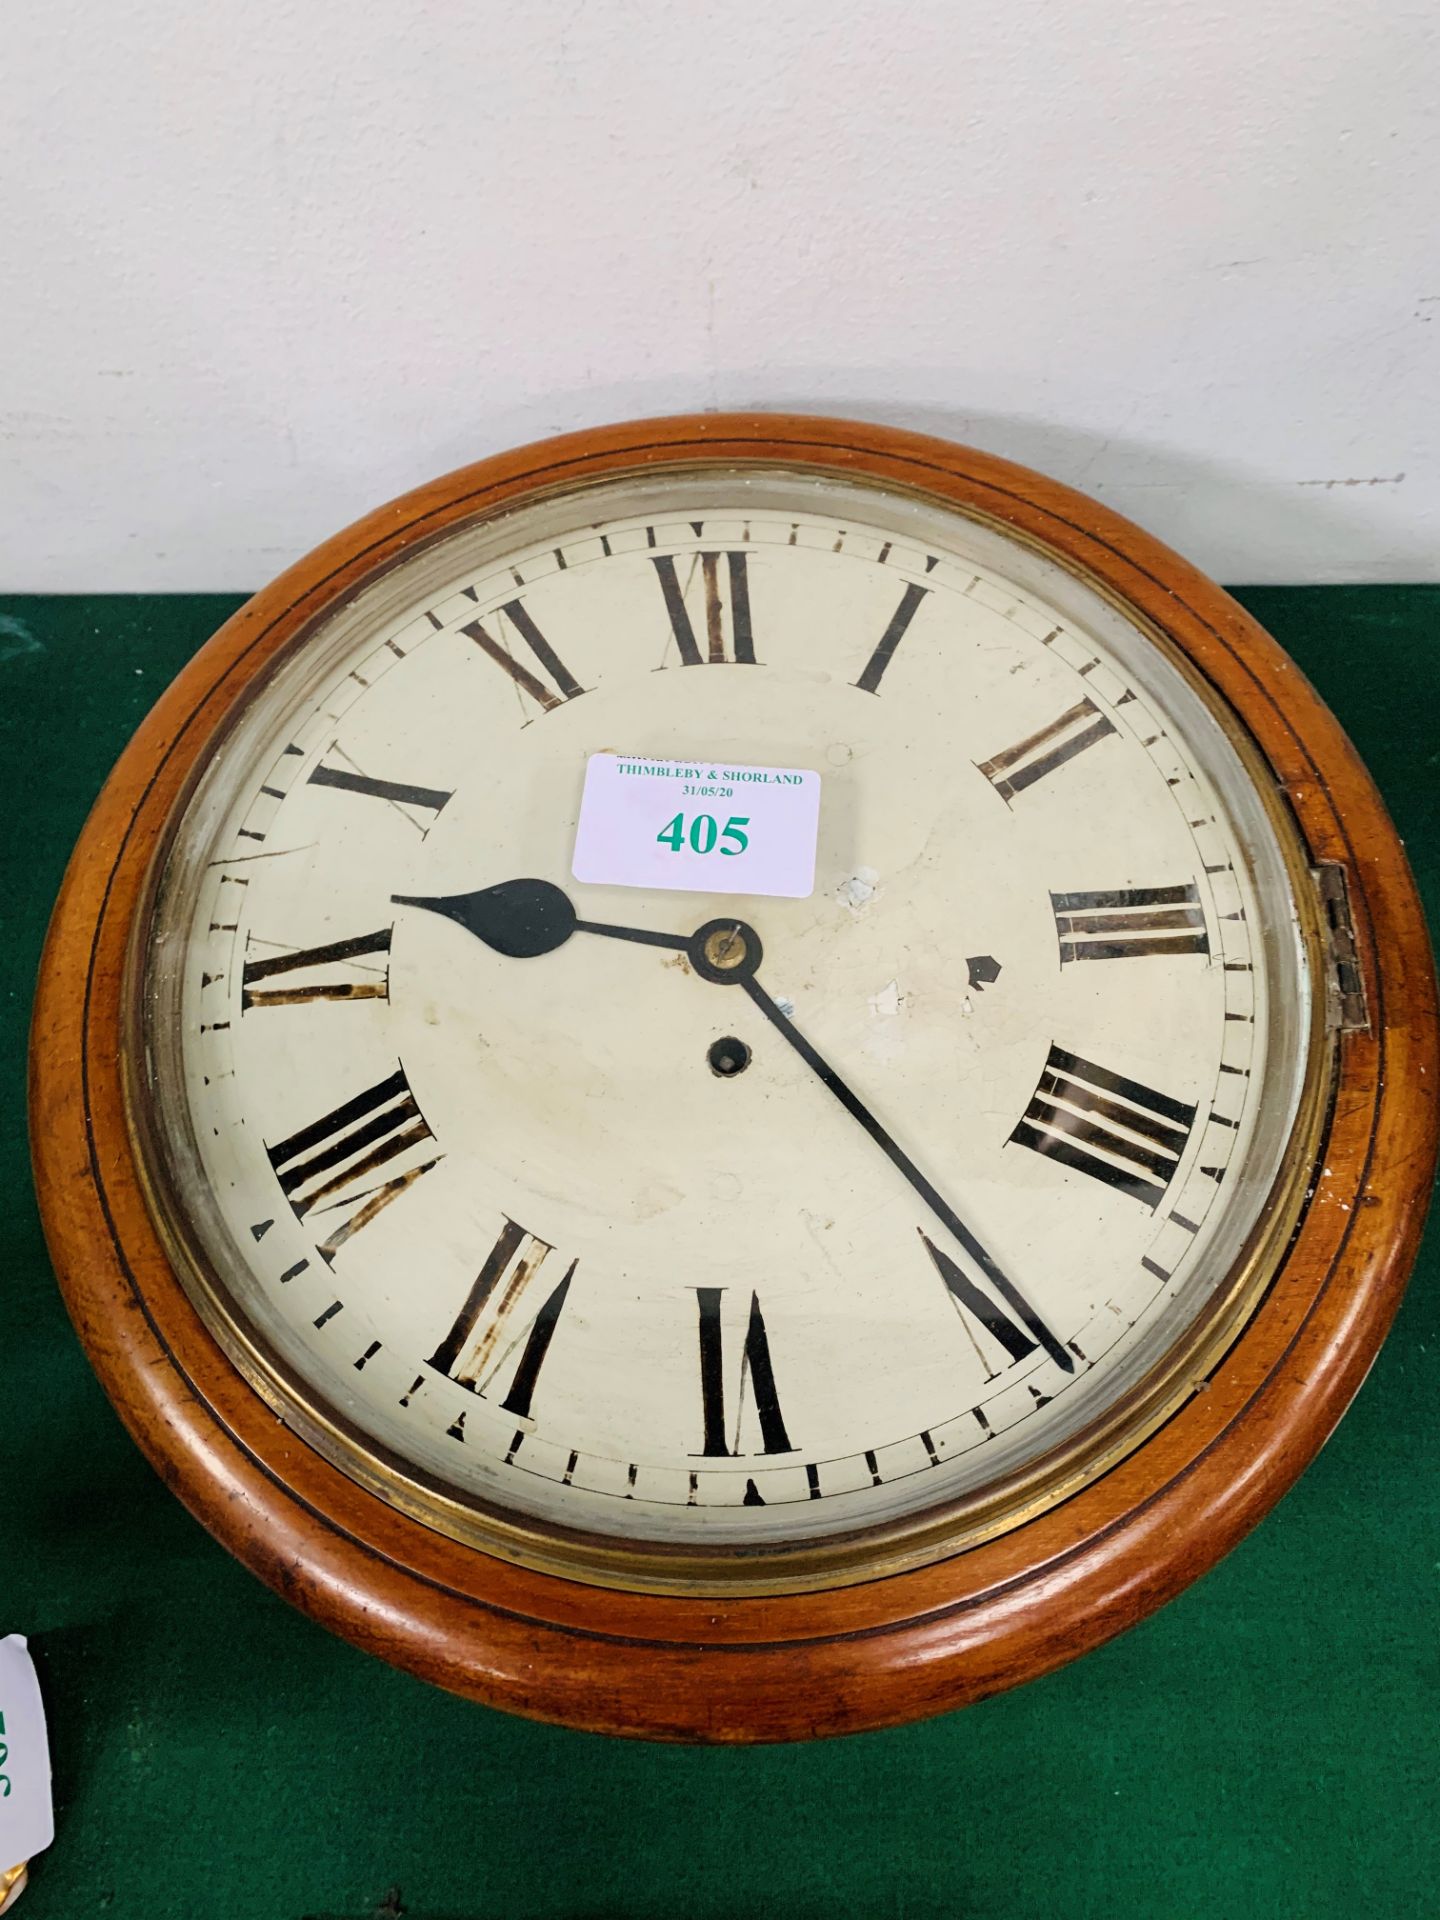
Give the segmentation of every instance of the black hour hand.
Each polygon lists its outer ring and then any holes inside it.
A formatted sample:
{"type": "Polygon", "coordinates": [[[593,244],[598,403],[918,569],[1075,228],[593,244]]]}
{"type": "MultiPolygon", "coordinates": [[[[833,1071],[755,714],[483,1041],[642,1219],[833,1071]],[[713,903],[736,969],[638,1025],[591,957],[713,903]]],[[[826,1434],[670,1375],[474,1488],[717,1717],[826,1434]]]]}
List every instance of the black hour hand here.
{"type": "Polygon", "coordinates": [[[575,931],[684,951],[690,943],[683,936],[579,919],[572,901],[559,886],[539,878],[519,878],[465,894],[425,897],[391,895],[394,904],[418,907],[450,919],[495,951],[507,957],[528,958],[547,954],[561,947],[575,931]]]}
{"type": "Polygon", "coordinates": [[[451,919],[495,951],[509,957],[534,957],[551,952],[564,944],[575,930],[577,917],[573,903],[560,887],[538,878],[519,878],[467,893],[435,897],[391,896],[395,904],[418,907],[451,919]]]}

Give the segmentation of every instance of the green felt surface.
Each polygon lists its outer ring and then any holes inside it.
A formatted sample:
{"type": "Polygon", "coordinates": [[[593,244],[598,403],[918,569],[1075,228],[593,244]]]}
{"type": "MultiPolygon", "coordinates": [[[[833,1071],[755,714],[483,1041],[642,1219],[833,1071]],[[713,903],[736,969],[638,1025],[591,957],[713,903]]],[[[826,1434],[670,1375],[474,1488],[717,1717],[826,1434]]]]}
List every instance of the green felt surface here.
{"type": "MultiPolygon", "coordinates": [[[[0,599],[0,702],[5,982],[0,1017],[4,1209],[0,1285],[0,1629],[31,1635],[51,1716],[59,1829],[17,1911],[30,1920],[267,1920],[372,1915],[394,1888],[411,1920],[601,1916],[945,1916],[947,1920],[1220,1920],[1440,1914],[1438,1575],[1440,1568],[1440,1293],[1433,1233],[1391,1340],[1340,1433],[1293,1493],[1221,1567],[1133,1633],[1033,1686],[924,1725],[837,1742],[751,1751],[661,1749],[549,1729],[462,1704],[368,1659],[299,1617],[234,1563],[167,1494],[122,1431],[84,1361],[54,1289],[34,1209],[24,1145],[23,1068],[30,994],[48,908],[74,837],[113,757],[168,678],[237,603],[232,596],[0,599]]],[[[1410,849],[1433,922],[1440,903],[1440,588],[1252,590],[1241,594],[1329,697],[1377,776],[1410,849]]]]}

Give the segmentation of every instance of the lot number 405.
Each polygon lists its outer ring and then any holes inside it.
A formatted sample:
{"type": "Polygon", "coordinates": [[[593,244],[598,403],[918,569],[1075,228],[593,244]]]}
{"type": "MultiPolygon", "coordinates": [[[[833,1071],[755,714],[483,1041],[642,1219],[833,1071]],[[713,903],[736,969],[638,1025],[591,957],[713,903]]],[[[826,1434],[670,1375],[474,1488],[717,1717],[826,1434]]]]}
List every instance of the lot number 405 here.
{"type": "Polygon", "coordinates": [[[710,814],[699,814],[692,818],[687,829],[684,815],[681,811],[656,835],[657,842],[666,845],[673,851],[680,851],[688,840],[689,847],[698,854],[710,854],[718,844],[721,854],[734,857],[746,850],[749,836],[742,830],[749,824],[750,816],[730,816],[722,829],[710,814]]]}

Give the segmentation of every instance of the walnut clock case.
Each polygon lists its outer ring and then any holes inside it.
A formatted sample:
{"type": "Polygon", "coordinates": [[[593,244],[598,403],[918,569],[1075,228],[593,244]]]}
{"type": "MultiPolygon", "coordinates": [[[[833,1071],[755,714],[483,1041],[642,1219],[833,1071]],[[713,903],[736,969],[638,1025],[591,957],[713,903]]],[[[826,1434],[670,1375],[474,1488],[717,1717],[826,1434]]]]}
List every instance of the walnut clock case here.
{"type": "Polygon", "coordinates": [[[318,549],[240,611],[168,689],[115,768],[72,859],[46,947],[32,1037],[32,1133],[44,1223],[71,1314],[108,1394],[165,1480],[221,1542],[294,1604],[360,1646],[447,1688],[510,1710],[611,1732],[736,1742],[845,1732],[944,1710],[1042,1673],[1140,1619],[1216,1561],[1294,1482],[1359,1388],[1395,1310],[1421,1230],[1437,1147],[1435,987],[1423,919],[1400,845],[1354,749],[1287,657],[1219,588],[1128,522],[1036,473],[936,440],[825,419],[707,415],[573,435],[482,462],[389,505],[318,549]],[[654,842],[713,851],[681,888],[581,884],[570,870],[587,761],[601,753],[691,765],[700,787],[654,842]],[[815,888],[807,898],[747,897],[725,867],[747,829],[742,769],[807,769],[822,782],[815,888]]]}

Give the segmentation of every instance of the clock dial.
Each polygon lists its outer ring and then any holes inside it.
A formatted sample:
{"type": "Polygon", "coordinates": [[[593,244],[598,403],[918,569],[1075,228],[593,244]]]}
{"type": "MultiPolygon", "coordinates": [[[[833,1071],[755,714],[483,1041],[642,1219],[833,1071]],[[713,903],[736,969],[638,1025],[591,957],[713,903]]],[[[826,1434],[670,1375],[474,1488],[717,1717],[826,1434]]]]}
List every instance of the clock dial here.
{"type": "Polygon", "coordinates": [[[994,529],[900,495],[800,474],[724,468],[604,483],[485,522],[417,551],[331,616],[252,696],[180,820],[159,892],[146,987],[161,1186],[192,1245],[196,1300],[288,1417],[372,1485],[428,1489],[440,1526],[469,1511],[543,1533],[694,1550],[799,1548],[981,1502],[1100,1433],[1138,1438],[1147,1391],[1204,1327],[1239,1324],[1246,1253],[1282,1167],[1309,1061],[1311,994],[1285,855],[1237,749],[1194,682],[1100,594],[994,529]],[[597,752],[734,767],[812,768],[822,779],[815,891],[796,900],[582,884],[570,872],[587,759],[597,752]]]}

